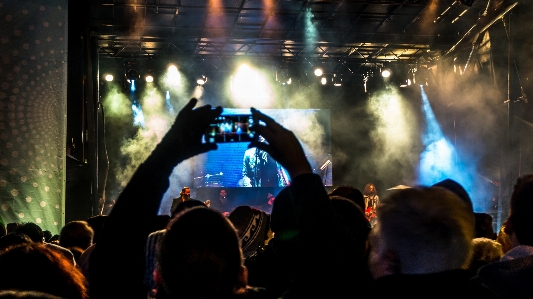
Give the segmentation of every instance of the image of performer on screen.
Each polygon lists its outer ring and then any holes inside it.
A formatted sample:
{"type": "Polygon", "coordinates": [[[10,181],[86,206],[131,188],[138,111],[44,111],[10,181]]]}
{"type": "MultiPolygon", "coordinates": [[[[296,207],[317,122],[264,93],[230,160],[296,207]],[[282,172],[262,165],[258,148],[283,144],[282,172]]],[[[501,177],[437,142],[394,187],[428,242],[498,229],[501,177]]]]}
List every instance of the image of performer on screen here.
{"type": "MultiPolygon", "coordinates": [[[[243,175],[242,183],[244,187],[284,187],[290,184],[289,176],[285,169],[282,168],[280,164],[275,161],[268,153],[257,148],[251,148],[246,150],[244,154],[242,175],[243,175]]],[[[260,136],[259,140],[264,142],[264,138],[260,136]]]]}

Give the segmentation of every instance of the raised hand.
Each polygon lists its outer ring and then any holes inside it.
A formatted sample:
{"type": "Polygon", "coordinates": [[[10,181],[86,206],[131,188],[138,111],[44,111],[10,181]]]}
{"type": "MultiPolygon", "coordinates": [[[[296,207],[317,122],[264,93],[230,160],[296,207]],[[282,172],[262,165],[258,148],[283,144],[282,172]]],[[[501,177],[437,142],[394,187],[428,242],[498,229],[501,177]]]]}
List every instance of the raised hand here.
{"type": "Polygon", "coordinates": [[[311,167],[307,159],[300,143],[292,131],[286,129],[268,116],[253,108],[250,108],[253,116],[255,125],[251,129],[266,140],[266,143],[258,141],[252,141],[248,147],[256,147],[267,152],[288,171],[291,178],[293,178],[301,174],[308,173],[312,173],[311,167]],[[264,125],[259,125],[260,120],[266,124],[264,125]]]}

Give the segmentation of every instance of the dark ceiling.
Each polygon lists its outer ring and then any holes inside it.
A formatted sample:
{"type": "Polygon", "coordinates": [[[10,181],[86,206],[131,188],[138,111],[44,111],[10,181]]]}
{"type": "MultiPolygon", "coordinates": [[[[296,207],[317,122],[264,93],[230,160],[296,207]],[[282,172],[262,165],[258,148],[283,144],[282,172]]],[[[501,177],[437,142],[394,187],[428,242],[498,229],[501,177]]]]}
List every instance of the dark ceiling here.
{"type": "Polygon", "coordinates": [[[427,61],[438,58],[461,40],[479,21],[495,1],[478,0],[468,7],[469,1],[439,0],[316,0],[312,1],[292,0],[103,0],[92,2],[90,22],[91,35],[97,40],[100,58],[153,59],[175,55],[196,58],[243,56],[285,60],[341,61],[353,65],[366,65],[400,60],[412,65],[422,57],[427,61]]]}

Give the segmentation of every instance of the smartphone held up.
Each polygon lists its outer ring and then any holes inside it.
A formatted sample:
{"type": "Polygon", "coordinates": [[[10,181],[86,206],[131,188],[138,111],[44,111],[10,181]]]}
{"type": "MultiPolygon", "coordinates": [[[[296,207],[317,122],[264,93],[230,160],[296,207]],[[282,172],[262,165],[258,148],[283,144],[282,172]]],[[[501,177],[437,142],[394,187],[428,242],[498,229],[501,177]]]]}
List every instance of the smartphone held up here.
{"type": "Polygon", "coordinates": [[[204,135],[203,143],[215,143],[238,142],[250,142],[255,140],[255,133],[249,129],[253,125],[254,121],[252,114],[240,115],[222,115],[216,118],[208,127],[204,135]]]}

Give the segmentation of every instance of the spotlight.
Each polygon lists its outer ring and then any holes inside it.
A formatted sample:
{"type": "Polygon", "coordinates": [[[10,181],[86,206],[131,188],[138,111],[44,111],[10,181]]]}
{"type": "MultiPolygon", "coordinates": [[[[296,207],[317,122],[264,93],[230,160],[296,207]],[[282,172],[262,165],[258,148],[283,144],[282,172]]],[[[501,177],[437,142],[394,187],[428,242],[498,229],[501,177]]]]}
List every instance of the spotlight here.
{"type": "Polygon", "coordinates": [[[382,77],[386,78],[390,77],[391,73],[390,69],[387,68],[383,68],[381,72],[382,77]]]}
{"type": "Polygon", "coordinates": [[[127,71],[125,75],[128,83],[131,83],[131,81],[138,80],[140,77],[138,73],[135,69],[131,69],[127,71]]]}
{"type": "Polygon", "coordinates": [[[109,82],[113,81],[113,75],[109,74],[106,74],[105,76],[105,80],[109,82]]]}
{"type": "Polygon", "coordinates": [[[320,81],[322,85],[326,85],[327,84],[327,80],[326,77],[322,77],[320,81]]]}
{"type": "Polygon", "coordinates": [[[204,85],[207,81],[207,77],[204,75],[200,75],[202,76],[198,77],[197,81],[196,81],[199,86],[200,86],[204,85]]]}
{"type": "Polygon", "coordinates": [[[152,83],[154,81],[154,77],[150,75],[148,75],[145,77],[145,81],[149,83],[152,83]]]}
{"type": "Polygon", "coordinates": [[[319,77],[323,75],[323,70],[319,68],[316,68],[314,71],[315,76],[319,77]]]}
{"type": "Polygon", "coordinates": [[[172,64],[168,66],[168,71],[171,72],[177,72],[177,67],[174,65],[172,64]]]}
{"type": "Polygon", "coordinates": [[[333,74],[333,79],[332,77],[333,85],[337,87],[339,86],[342,86],[342,75],[340,74],[335,74],[337,73],[333,74]]]}

